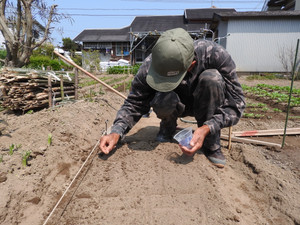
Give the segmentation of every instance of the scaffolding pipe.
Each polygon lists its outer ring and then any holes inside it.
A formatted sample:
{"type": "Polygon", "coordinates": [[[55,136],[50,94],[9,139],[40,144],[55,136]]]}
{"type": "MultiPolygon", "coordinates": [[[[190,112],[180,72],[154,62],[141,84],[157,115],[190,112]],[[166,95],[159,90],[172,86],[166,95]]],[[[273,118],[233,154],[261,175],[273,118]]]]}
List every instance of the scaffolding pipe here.
{"type": "Polygon", "coordinates": [[[140,44],[150,33],[147,33],[141,40],[134,48],[130,50],[130,53],[132,53],[136,47],[138,47],[140,44]]]}

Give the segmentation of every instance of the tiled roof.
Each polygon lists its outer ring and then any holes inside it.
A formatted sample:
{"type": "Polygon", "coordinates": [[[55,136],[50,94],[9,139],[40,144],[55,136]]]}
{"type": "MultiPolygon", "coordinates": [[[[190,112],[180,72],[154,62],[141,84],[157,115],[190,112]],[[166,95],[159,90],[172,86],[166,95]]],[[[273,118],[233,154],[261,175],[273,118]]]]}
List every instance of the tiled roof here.
{"type": "MultiPolygon", "coordinates": [[[[137,16],[133,21],[130,26],[132,30],[133,33],[144,32],[154,31],[163,32],[167,30],[180,27],[188,31],[199,31],[200,26],[202,25],[198,23],[196,24],[190,24],[185,20],[183,15],[179,15],[175,16],[137,16]]],[[[201,26],[204,27],[204,24],[201,26]]]]}
{"type": "Polygon", "coordinates": [[[194,23],[188,24],[184,19],[184,15],[180,16],[137,16],[133,21],[130,26],[122,29],[87,29],[82,31],[79,35],[74,38],[74,41],[87,42],[130,42],[130,28],[133,33],[146,33],[150,31],[164,32],[169,29],[180,27],[190,32],[197,31],[204,27],[204,23],[202,24],[198,23],[194,23]]]}
{"type": "Polygon", "coordinates": [[[118,29],[87,29],[82,31],[79,35],[74,38],[74,41],[89,42],[129,42],[129,27],[124,27],[126,28],[118,29]]]}
{"type": "Polygon", "coordinates": [[[163,16],[136,16],[130,26],[120,29],[87,29],[82,31],[78,36],[74,38],[74,41],[87,42],[130,42],[130,30],[134,33],[146,33],[150,31],[164,32],[169,29],[180,27],[190,32],[196,32],[203,28],[207,22],[213,21],[216,23],[212,26],[216,26],[217,21],[221,19],[222,20],[230,18],[250,18],[257,17],[261,18],[266,17],[293,17],[300,18],[300,11],[285,11],[243,12],[237,12],[233,9],[219,9],[211,8],[207,9],[185,9],[185,15],[163,16]]]}

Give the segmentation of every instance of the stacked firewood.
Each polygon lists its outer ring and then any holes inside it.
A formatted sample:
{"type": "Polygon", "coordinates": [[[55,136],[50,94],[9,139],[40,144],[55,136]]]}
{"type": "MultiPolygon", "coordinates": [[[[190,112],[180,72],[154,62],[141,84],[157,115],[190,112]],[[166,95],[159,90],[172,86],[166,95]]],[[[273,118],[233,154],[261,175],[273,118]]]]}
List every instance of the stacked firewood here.
{"type": "MultiPolygon", "coordinates": [[[[0,71],[0,85],[2,93],[3,102],[2,103],[2,107],[8,108],[12,110],[18,110],[27,111],[31,109],[38,109],[46,107],[50,105],[49,101],[53,101],[57,102],[62,100],[61,91],[61,82],[58,80],[63,77],[52,72],[39,71],[11,70],[4,69],[0,71]],[[48,79],[51,79],[51,85],[48,85],[48,79]],[[51,97],[49,100],[49,90],[51,93],[51,97]]],[[[75,87],[74,86],[74,80],[64,76],[63,79],[63,95],[64,99],[70,98],[74,98],[75,87]]]]}

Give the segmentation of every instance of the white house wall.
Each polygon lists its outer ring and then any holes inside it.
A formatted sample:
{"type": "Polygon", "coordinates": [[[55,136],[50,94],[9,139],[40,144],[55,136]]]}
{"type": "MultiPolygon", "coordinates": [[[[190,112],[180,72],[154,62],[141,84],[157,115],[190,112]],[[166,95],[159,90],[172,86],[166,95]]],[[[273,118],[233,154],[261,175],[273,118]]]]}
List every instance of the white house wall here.
{"type": "Polygon", "coordinates": [[[226,48],[236,63],[237,67],[237,71],[250,72],[284,72],[283,66],[278,55],[284,51],[290,51],[296,48],[297,41],[300,37],[300,18],[298,19],[248,19],[228,20],[227,32],[231,35],[226,39],[226,48]]]}

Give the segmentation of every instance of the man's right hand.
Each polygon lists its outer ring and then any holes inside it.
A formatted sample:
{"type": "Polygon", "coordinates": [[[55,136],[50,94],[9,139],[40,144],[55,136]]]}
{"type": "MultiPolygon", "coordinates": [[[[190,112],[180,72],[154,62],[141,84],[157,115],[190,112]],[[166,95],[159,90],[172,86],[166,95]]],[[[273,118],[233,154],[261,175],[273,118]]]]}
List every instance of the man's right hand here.
{"type": "Polygon", "coordinates": [[[112,133],[108,135],[106,135],[101,137],[99,147],[102,152],[106,154],[110,154],[108,153],[114,149],[112,148],[115,148],[117,143],[118,143],[120,136],[120,135],[116,133],[112,133]]]}

